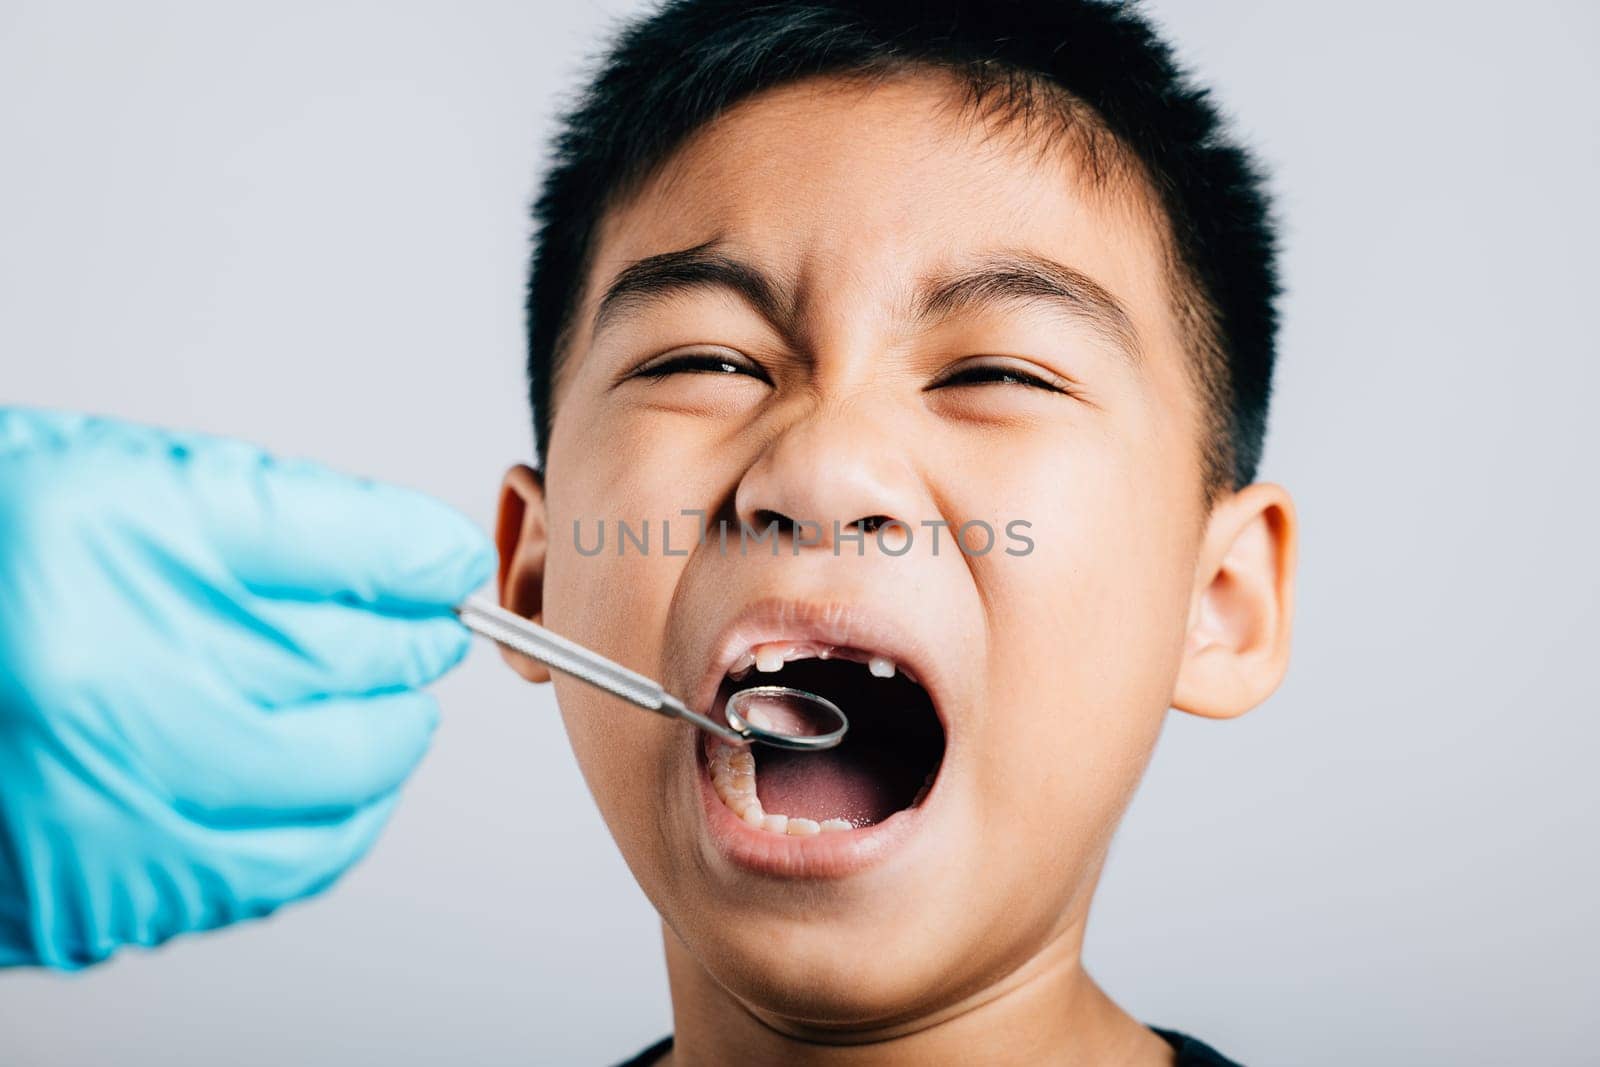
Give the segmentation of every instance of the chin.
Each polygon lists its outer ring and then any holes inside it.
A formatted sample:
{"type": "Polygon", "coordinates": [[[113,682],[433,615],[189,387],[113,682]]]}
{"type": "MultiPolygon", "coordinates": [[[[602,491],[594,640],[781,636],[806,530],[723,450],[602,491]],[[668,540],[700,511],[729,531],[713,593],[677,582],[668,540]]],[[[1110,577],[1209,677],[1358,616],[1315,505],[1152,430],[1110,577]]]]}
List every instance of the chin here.
{"type": "Polygon", "coordinates": [[[880,1029],[902,1020],[923,1017],[936,1008],[953,953],[943,953],[944,970],[932,956],[937,946],[925,942],[916,948],[886,944],[870,936],[863,937],[857,923],[832,923],[810,919],[786,924],[752,921],[752,935],[727,937],[711,934],[720,943],[689,946],[716,981],[773,1025],[824,1031],[880,1029]]]}

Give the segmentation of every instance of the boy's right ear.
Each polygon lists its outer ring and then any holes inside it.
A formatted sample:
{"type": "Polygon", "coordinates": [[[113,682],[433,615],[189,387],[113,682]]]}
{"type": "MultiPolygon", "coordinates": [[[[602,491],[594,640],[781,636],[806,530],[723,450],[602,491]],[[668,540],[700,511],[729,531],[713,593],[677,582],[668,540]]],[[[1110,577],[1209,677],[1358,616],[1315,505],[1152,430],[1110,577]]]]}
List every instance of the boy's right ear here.
{"type": "MultiPolygon", "coordinates": [[[[513,613],[542,623],[542,589],[548,542],[542,479],[539,473],[524,465],[515,465],[506,472],[501,489],[495,535],[499,559],[498,588],[500,605],[513,613]]],[[[521,677],[534,682],[545,682],[551,679],[551,671],[539,662],[502,646],[501,655],[521,677]]]]}

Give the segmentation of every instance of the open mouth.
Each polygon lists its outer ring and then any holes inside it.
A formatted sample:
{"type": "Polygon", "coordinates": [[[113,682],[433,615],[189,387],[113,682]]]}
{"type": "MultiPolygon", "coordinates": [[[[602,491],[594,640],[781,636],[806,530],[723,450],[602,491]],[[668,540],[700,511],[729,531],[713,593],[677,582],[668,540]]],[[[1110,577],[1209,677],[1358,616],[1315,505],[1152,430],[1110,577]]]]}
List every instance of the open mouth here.
{"type": "Polygon", "coordinates": [[[762,746],[739,750],[708,737],[706,755],[713,786],[721,801],[748,825],[771,833],[794,836],[859,829],[883,822],[894,814],[922,803],[933,785],[944,756],[945,732],[928,691],[890,658],[871,650],[806,641],[755,645],[739,657],[721,681],[717,703],[719,710],[734,691],[753,685],[783,685],[814,693],[837,704],[849,718],[850,728],[840,745],[820,752],[798,752],[762,746]]]}

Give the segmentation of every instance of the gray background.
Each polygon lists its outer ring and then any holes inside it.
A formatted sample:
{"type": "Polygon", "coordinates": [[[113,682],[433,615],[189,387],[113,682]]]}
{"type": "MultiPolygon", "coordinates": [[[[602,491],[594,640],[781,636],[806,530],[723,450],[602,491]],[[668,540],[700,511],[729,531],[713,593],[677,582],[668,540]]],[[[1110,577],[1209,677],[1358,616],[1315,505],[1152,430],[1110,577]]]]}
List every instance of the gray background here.
{"type": "MultiPolygon", "coordinates": [[[[1109,990],[1145,1020],[1192,1030],[1246,1063],[1594,1064],[1597,937],[1594,652],[1597,641],[1595,249],[1596,9],[1592,4],[1230,2],[1156,4],[1153,8],[1277,173],[1288,242],[1282,365],[1264,476],[1291,486],[1305,522],[1296,651],[1288,682],[1266,706],[1233,724],[1174,718],[1118,842],[1098,902],[1087,959],[1109,990]]],[[[243,437],[435,493],[488,525],[500,471],[531,446],[520,371],[525,212],[552,112],[610,19],[631,5],[6,3],[0,22],[0,400],[78,407],[243,437]]],[[[82,976],[0,973],[0,1063],[17,1064],[601,1063],[638,1049],[670,1022],[656,927],[584,791],[547,692],[520,685],[482,648],[439,688],[447,721],[383,841],[332,893],[255,925],[126,956],[82,976]]]]}

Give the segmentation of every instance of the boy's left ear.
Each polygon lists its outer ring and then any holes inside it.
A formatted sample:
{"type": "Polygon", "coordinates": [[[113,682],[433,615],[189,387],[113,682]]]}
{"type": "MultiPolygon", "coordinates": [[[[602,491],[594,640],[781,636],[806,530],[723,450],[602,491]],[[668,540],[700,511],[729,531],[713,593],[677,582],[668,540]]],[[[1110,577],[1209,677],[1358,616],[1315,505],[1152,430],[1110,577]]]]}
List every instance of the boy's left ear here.
{"type": "MultiPolygon", "coordinates": [[[[542,621],[542,594],[548,542],[542,476],[526,465],[516,465],[507,471],[502,484],[495,534],[500,564],[497,578],[500,604],[507,610],[537,622],[542,621]]],[[[551,679],[551,670],[526,655],[501,647],[502,658],[522,677],[532,682],[545,682],[551,679]]]]}
{"type": "Polygon", "coordinates": [[[1291,497],[1280,485],[1258,482],[1219,501],[1212,510],[1197,564],[1184,654],[1171,706],[1209,718],[1232,718],[1263,702],[1279,685],[1286,670],[1290,644],[1297,543],[1297,522],[1291,497]]]}

